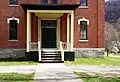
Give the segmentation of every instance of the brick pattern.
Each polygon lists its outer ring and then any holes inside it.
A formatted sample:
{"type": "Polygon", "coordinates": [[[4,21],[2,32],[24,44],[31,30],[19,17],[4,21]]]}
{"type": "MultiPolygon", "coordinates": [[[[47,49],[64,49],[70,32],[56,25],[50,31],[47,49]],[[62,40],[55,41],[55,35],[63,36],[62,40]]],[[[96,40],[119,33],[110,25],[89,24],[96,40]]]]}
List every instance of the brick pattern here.
{"type": "MultiPolygon", "coordinates": [[[[102,0],[88,0],[88,8],[77,8],[75,11],[75,19],[74,24],[75,22],[74,33],[74,47],[77,48],[104,48],[104,1],[102,0]],[[79,34],[80,30],[78,23],[78,19],[82,19],[80,18],[85,18],[89,19],[90,23],[88,27],[88,40],[90,40],[86,43],[83,43],[79,42],[80,32],[79,34]]],[[[19,0],[19,6],[15,7],[10,7],[8,4],[8,0],[3,0],[5,1],[0,2],[0,41],[0,48],[25,48],[26,46],[26,14],[22,8],[21,8],[20,4],[22,3],[26,3],[39,4],[40,2],[40,0],[19,0]],[[18,24],[18,41],[14,42],[12,42],[8,41],[9,33],[8,34],[9,28],[9,27],[7,23],[7,18],[14,16],[20,19],[20,24],[18,24]]],[[[38,34],[37,30],[38,30],[36,25],[38,25],[37,22],[37,18],[33,13],[32,15],[32,42],[37,41],[37,34],[38,34]]],[[[67,29],[66,20],[67,20],[65,15],[62,17],[61,18],[61,36],[61,40],[66,41],[67,37],[67,33],[66,35],[67,29]]],[[[78,4],[79,2],[79,0],[58,0],[59,3],[66,4],[78,4]]]]}

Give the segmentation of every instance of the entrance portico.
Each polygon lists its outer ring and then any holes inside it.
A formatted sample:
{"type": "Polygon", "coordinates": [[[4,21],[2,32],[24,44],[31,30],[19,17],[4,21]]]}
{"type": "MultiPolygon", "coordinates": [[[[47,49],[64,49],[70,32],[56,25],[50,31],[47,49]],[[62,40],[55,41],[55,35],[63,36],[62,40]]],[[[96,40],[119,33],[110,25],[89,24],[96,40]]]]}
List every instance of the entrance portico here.
{"type": "MultiPolygon", "coordinates": [[[[60,5],[59,7],[56,5],[54,5],[50,6],[46,5],[46,9],[45,10],[41,9],[33,10],[34,5],[27,5],[23,4],[22,7],[26,10],[27,14],[27,34],[26,39],[27,37],[26,42],[26,52],[37,51],[38,51],[39,55],[39,61],[41,61],[41,54],[43,50],[43,49],[47,49],[50,48],[54,50],[51,51],[55,50],[52,48],[55,48],[56,51],[60,51],[61,53],[61,61],[64,61],[64,51],[73,51],[74,43],[74,9],[75,9],[79,6],[77,5],[68,5],[70,6],[64,5],[60,5]],[[38,22],[38,41],[36,42],[32,42],[31,39],[31,31],[32,33],[31,26],[31,14],[34,13],[37,18],[38,22]],[[64,32],[61,32],[66,28],[62,28],[63,29],[62,31],[61,28],[62,27],[61,22],[61,16],[64,16],[62,15],[66,15],[66,23],[67,21],[66,27],[67,31],[66,35],[61,34],[64,32]],[[60,37],[65,36],[66,36],[66,41],[65,41],[60,37]],[[51,9],[55,7],[58,7],[54,9],[51,9]],[[68,7],[68,9],[65,8],[68,7]]],[[[38,8],[40,6],[38,5],[37,5],[38,8]]],[[[36,4],[35,7],[36,8],[36,4]]],[[[45,6],[44,4],[43,6],[45,6]]]]}

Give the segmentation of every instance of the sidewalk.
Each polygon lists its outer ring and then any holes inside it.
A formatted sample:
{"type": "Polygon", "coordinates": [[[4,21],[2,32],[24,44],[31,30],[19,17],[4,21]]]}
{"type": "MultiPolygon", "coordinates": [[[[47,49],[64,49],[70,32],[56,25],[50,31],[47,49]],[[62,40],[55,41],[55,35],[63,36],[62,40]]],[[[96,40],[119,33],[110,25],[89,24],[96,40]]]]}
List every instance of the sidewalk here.
{"type": "Polygon", "coordinates": [[[65,63],[43,63],[45,64],[40,64],[37,68],[35,73],[34,82],[83,82],[78,78],[77,77],[73,72],[73,71],[69,69],[66,65],[63,64],[65,63]]]}
{"type": "Polygon", "coordinates": [[[0,66],[0,73],[14,73],[12,72],[17,73],[21,73],[25,74],[34,73],[37,67],[37,65],[25,65],[23,66],[0,66]]]}
{"type": "Polygon", "coordinates": [[[107,76],[107,75],[111,76],[115,76],[119,77],[120,75],[120,66],[97,66],[83,65],[71,65],[73,66],[68,66],[72,71],[77,72],[82,72],[94,74],[103,74],[103,76],[107,76]]]}

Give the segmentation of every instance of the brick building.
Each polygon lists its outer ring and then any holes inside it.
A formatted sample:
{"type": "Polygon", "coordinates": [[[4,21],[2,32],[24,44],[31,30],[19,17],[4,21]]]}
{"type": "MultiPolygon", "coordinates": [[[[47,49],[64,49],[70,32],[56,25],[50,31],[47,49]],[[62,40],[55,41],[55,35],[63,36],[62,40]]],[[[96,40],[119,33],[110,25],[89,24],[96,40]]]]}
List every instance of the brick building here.
{"type": "Polygon", "coordinates": [[[23,57],[24,57],[28,60],[36,60],[44,62],[49,62],[53,61],[58,62],[66,60],[74,60],[74,51],[75,53],[75,57],[103,57],[104,55],[104,0],[3,0],[0,4],[0,58],[23,57]]]}

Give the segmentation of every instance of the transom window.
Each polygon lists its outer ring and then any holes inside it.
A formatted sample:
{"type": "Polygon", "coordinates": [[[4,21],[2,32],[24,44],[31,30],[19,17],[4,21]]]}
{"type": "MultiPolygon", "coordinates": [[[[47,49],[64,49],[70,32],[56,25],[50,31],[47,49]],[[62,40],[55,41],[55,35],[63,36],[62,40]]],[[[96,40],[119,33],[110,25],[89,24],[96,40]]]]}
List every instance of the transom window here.
{"type": "Polygon", "coordinates": [[[9,5],[18,5],[18,0],[9,0],[9,5]]]}
{"type": "Polygon", "coordinates": [[[80,6],[88,6],[88,1],[86,0],[80,0],[80,6]]]}
{"type": "Polygon", "coordinates": [[[48,4],[48,0],[40,0],[41,4],[48,4]]]}

